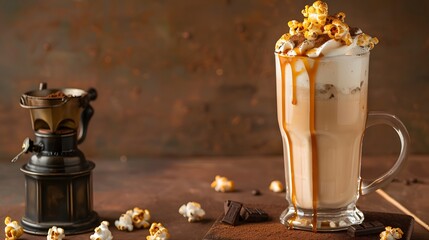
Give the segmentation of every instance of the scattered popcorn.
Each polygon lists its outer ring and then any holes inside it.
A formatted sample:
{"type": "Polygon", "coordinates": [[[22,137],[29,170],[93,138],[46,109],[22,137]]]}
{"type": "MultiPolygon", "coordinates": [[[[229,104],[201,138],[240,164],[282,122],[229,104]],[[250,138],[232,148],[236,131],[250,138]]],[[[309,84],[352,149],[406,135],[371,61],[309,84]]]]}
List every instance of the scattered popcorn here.
{"type": "Polygon", "coordinates": [[[196,202],[189,202],[186,204],[184,204],[180,207],[179,212],[179,213],[188,218],[188,222],[194,222],[202,220],[205,215],[205,211],[202,209],[200,204],[196,202]]]}
{"type": "Polygon", "coordinates": [[[17,221],[12,221],[12,219],[8,216],[7,216],[4,221],[5,225],[6,225],[5,230],[5,240],[15,240],[22,236],[23,234],[23,228],[19,225],[17,221]]]}
{"type": "Polygon", "coordinates": [[[55,226],[54,226],[48,230],[47,240],[61,240],[66,237],[65,236],[64,230],[62,228],[58,228],[55,226]]]}
{"type": "Polygon", "coordinates": [[[403,234],[403,231],[399,228],[393,228],[389,226],[388,225],[382,233],[380,233],[380,240],[392,240],[401,239],[403,234]]]}
{"type": "Polygon", "coordinates": [[[134,227],[137,228],[148,228],[150,225],[149,221],[151,217],[150,213],[147,209],[143,209],[136,207],[131,210],[127,210],[126,213],[122,214],[119,219],[115,221],[115,226],[116,226],[118,230],[125,231],[133,231],[134,227]]]}
{"type": "Polygon", "coordinates": [[[274,192],[279,193],[284,191],[285,190],[283,185],[280,181],[276,180],[270,183],[269,189],[274,192]]]}
{"type": "Polygon", "coordinates": [[[220,192],[230,192],[234,190],[234,182],[230,180],[229,180],[225,177],[223,177],[218,175],[214,178],[216,179],[211,183],[211,187],[215,189],[215,191],[220,192]]]}
{"type": "Polygon", "coordinates": [[[161,223],[157,223],[153,222],[149,230],[150,235],[145,238],[148,240],[166,240],[170,238],[170,235],[167,229],[161,223]]]}
{"type": "Polygon", "coordinates": [[[104,221],[102,222],[101,222],[100,226],[94,229],[94,234],[90,236],[90,240],[112,240],[113,238],[113,237],[109,229],[108,230],[109,222],[105,221],[104,221]]]}
{"type": "Polygon", "coordinates": [[[145,209],[144,210],[137,207],[135,207],[132,212],[132,220],[134,227],[139,228],[148,228],[150,225],[149,221],[151,217],[149,210],[145,209]]]}
{"type": "Polygon", "coordinates": [[[131,231],[133,230],[133,226],[132,215],[133,211],[132,210],[128,210],[126,213],[121,215],[119,219],[115,221],[115,225],[117,229],[123,231],[127,231],[125,230],[131,231]]]}

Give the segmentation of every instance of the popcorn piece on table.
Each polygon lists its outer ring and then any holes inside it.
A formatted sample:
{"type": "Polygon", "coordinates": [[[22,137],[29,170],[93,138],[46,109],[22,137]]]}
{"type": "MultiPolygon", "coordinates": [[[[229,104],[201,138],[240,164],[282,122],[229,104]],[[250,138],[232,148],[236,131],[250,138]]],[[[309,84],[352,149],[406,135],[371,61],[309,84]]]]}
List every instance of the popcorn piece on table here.
{"type": "Polygon", "coordinates": [[[216,179],[211,183],[211,187],[215,189],[215,191],[220,192],[232,192],[234,189],[234,182],[231,180],[229,180],[225,177],[223,177],[218,175],[214,178],[216,179]]]}
{"type": "Polygon", "coordinates": [[[284,191],[285,190],[283,185],[280,181],[276,180],[270,183],[269,189],[274,192],[279,193],[284,191]]]}
{"type": "Polygon", "coordinates": [[[94,231],[95,232],[94,234],[90,236],[90,240],[112,240],[113,238],[113,237],[109,229],[108,230],[109,222],[105,221],[104,221],[102,222],[101,222],[100,226],[95,228],[94,231]]]}
{"type": "Polygon", "coordinates": [[[19,225],[17,221],[12,221],[12,219],[8,216],[7,216],[4,221],[5,225],[6,225],[5,230],[5,240],[15,240],[19,238],[19,237],[23,235],[23,228],[19,225]]]}
{"type": "Polygon", "coordinates": [[[124,231],[129,230],[127,231],[132,231],[133,229],[133,222],[132,220],[133,210],[128,210],[128,211],[120,216],[119,220],[117,220],[115,221],[115,225],[118,230],[124,231]]]}
{"type": "Polygon", "coordinates": [[[188,222],[194,222],[202,220],[205,215],[205,211],[202,209],[200,204],[196,202],[189,202],[186,204],[184,204],[180,207],[179,212],[179,213],[188,218],[188,222]]]}
{"type": "Polygon", "coordinates": [[[150,235],[146,237],[146,240],[166,240],[170,238],[170,235],[167,229],[161,223],[157,223],[153,222],[149,230],[150,235]]]}
{"type": "Polygon", "coordinates": [[[55,226],[54,226],[48,230],[47,240],[63,240],[61,239],[65,238],[65,234],[63,229],[55,226]]]}
{"type": "Polygon", "coordinates": [[[403,231],[399,228],[393,228],[389,226],[388,225],[382,233],[380,233],[380,240],[392,240],[401,239],[403,234],[403,231]]]}
{"type": "Polygon", "coordinates": [[[149,210],[145,209],[144,210],[137,207],[135,207],[132,212],[132,220],[134,227],[139,228],[148,228],[150,225],[149,221],[151,217],[150,214],[149,210]]]}

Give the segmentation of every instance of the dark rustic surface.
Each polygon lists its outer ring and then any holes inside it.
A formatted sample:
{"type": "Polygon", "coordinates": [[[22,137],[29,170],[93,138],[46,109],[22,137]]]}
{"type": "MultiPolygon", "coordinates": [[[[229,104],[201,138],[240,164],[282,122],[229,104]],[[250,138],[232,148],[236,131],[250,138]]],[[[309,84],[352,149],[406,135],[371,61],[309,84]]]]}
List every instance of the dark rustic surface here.
{"type": "MultiPolygon", "coordinates": [[[[164,224],[169,230],[174,239],[202,239],[223,211],[223,202],[228,199],[239,201],[248,204],[260,204],[286,207],[284,193],[273,193],[268,190],[269,183],[276,179],[284,181],[282,157],[245,157],[229,158],[225,157],[205,158],[166,158],[160,159],[146,158],[117,160],[113,159],[95,159],[97,165],[94,171],[94,207],[102,219],[108,220],[111,224],[125,211],[136,206],[149,209],[152,216],[152,221],[158,221],[164,224]],[[189,201],[198,201],[206,212],[206,220],[200,223],[188,223],[186,218],[182,217],[178,212],[179,207],[189,201]],[[232,193],[219,193],[210,188],[210,184],[218,173],[235,181],[237,191],[232,193]],[[251,191],[258,188],[261,192],[261,196],[253,196],[251,191]]],[[[397,181],[391,184],[384,190],[418,216],[425,222],[429,222],[429,179],[428,175],[429,169],[429,156],[410,156],[408,165],[400,174],[397,181]]],[[[4,161],[0,162],[0,220],[9,214],[14,220],[22,217],[24,209],[24,178],[19,169],[25,158],[14,164],[4,161]]],[[[399,210],[375,193],[360,197],[358,204],[360,210],[402,214],[399,210]]],[[[387,169],[392,163],[393,157],[373,157],[363,159],[363,175],[369,177],[376,176],[387,169]]],[[[120,232],[111,226],[115,239],[142,239],[148,234],[148,230],[140,230],[133,232],[120,232]]],[[[413,239],[421,240],[429,238],[429,233],[416,223],[414,227],[413,239]]],[[[91,233],[67,237],[67,239],[88,239],[91,233]]],[[[25,234],[24,239],[46,239],[46,237],[38,237],[25,234]]]]}
{"type": "MultiPolygon", "coordinates": [[[[280,214],[284,209],[282,207],[273,205],[258,205],[255,206],[262,209],[275,218],[267,222],[246,224],[235,226],[228,225],[221,222],[223,215],[217,219],[213,225],[204,237],[203,240],[233,240],[256,239],[266,239],[275,240],[294,239],[317,240],[342,240],[346,239],[351,240],[380,240],[379,236],[380,232],[363,236],[351,237],[346,231],[315,233],[310,231],[290,230],[288,229],[278,221],[280,214]]],[[[392,226],[399,227],[404,233],[402,240],[410,240],[411,238],[414,222],[412,217],[402,214],[398,214],[374,212],[364,212],[365,218],[365,222],[377,221],[381,222],[384,226],[392,226]]]]}
{"type": "MultiPolygon", "coordinates": [[[[144,0],[115,1],[89,0],[61,1],[0,0],[0,157],[10,158],[19,151],[24,138],[32,135],[28,111],[20,108],[18,102],[22,93],[35,88],[42,80],[52,87],[76,87],[86,89],[94,86],[99,92],[99,98],[94,104],[96,113],[90,126],[87,140],[82,148],[87,155],[94,158],[118,158],[123,155],[136,158],[143,156],[167,156],[281,154],[282,148],[277,124],[275,98],[274,45],[279,36],[288,30],[287,21],[293,19],[302,20],[301,9],[313,1],[269,0],[216,0],[200,1],[144,0]]],[[[379,38],[380,43],[371,53],[369,110],[383,110],[399,115],[411,132],[413,153],[428,153],[429,149],[429,71],[427,64],[429,53],[429,37],[427,16],[429,1],[381,1],[364,0],[360,1],[328,1],[332,13],[342,10],[346,13],[348,22],[379,38]]],[[[370,153],[395,152],[393,131],[371,130],[367,136],[366,151],[370,153]],[[382,140],[376,135],[391,134],[382,140]]]]}

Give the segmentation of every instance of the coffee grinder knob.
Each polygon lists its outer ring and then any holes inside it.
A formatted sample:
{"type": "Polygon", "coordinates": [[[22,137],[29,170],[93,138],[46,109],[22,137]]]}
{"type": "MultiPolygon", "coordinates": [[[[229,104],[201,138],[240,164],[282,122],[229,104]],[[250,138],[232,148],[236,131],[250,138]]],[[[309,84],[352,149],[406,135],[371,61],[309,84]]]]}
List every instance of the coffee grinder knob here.
{"type": "Polygon", "coordinates": [[[24,141],[22,145],[22,151],[10,161],[12,162],[16,162],[19,158],[22,155],[29,152],[40,152],[43,146],[42,146],[38,144],[34,144],[34,143],[31,139],[27,137],[24,141]]]}

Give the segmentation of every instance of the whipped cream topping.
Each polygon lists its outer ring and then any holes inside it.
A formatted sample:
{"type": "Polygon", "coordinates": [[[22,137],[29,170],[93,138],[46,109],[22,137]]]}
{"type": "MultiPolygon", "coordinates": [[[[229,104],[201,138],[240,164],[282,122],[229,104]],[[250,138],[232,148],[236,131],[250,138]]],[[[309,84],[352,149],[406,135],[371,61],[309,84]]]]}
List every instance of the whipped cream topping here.
{"type": "Polygon", "coordinates": [[[292,56],[307,56],[312,58],[326,56],[353,55],[362,54],[370,51],[378,42],[378,38],[370,36],[364,33],[358,28],[351,28],[345,22],[346,14],[342,12],[332,15],[328,15],[328,6],[325,2],[317,1],[310,6],[307,4],[302,12],[304,18],[303,22],[292,20],[288,22],[289,32],[280,37],[275,46],[275,52],[283,55],[292,56]]]}

